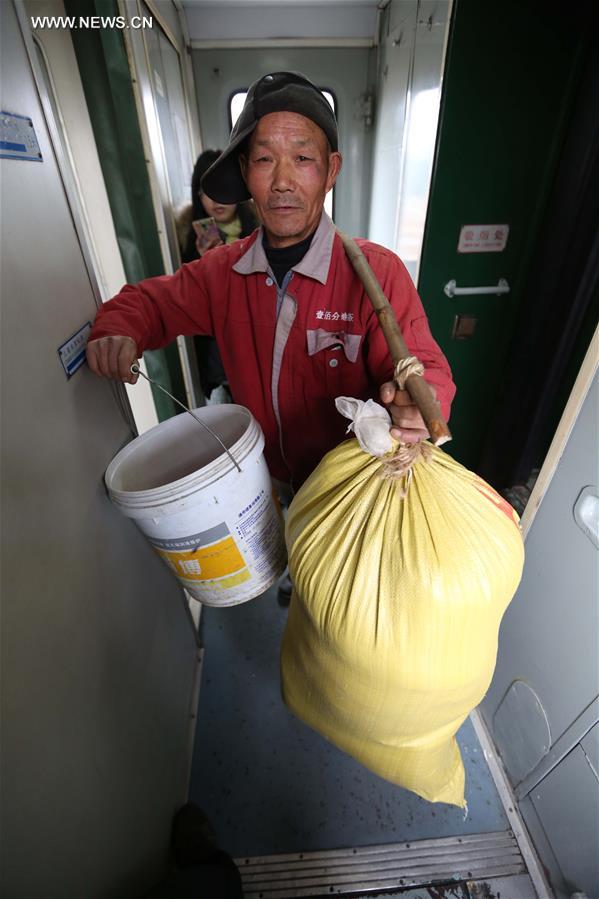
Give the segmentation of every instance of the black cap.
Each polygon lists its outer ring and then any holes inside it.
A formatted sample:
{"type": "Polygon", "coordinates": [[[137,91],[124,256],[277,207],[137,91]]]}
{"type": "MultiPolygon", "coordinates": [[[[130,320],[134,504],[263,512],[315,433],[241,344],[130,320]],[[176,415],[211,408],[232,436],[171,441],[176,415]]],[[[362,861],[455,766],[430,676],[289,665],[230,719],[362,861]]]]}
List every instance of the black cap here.
{"type": "Polygon", "coordinates": [[[337,123],[331,106],[322,93],[312,82],[300,73],[292,72],[278,72],[263,76],[250,86],[240,115],[231,133],[228,146],[203,176],[200,189],[209,197],[219,203],[230,204],[242,202],[250,198],[239,165],[238,157],[243,142],[254,129],[259,119],[267,114],[286,111],[300,114],[310,119],[321,128],[327,137],[333,151],[338,149],[337,123]]]}

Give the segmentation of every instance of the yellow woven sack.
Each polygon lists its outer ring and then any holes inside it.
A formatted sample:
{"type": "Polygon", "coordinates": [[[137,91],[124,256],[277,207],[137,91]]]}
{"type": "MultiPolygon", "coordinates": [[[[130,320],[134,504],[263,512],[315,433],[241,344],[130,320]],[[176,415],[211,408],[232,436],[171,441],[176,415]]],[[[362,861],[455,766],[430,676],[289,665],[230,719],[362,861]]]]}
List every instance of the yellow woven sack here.
{"type": "Polygon", "coordinates": [[[406,495],[408,476],[394,477],[388,456],[379,459],[361,450],[357,440],[349,439],[328,454],[295,497],[289,511],[286,534],[294,590],[281,651],[282,692],[287,706],[302,720],[375,773],[430,800],[464,806],[464,768],[454,734],[487,691],[495,666],[499,624],[521,578],[524,550],[516,513],[490,486],[430,443],[414,466],[406,495]]]}

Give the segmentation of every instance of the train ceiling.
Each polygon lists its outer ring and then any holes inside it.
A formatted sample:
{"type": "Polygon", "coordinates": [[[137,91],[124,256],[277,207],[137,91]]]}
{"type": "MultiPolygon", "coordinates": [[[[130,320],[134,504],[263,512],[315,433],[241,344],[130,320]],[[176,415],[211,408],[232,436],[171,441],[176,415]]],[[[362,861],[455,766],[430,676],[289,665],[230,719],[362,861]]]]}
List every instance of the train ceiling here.
{"type": "Polygon", "coordinates": [[[202,43],[236,41],[317,40],[368,42],[373,40],[377,27],[378,8],[387,5],[379,0],[294,0],[288,3],[277,0],[199,0],[183,0],[182,4],[188,25],[190,41],[195,44],[202,43]]]}

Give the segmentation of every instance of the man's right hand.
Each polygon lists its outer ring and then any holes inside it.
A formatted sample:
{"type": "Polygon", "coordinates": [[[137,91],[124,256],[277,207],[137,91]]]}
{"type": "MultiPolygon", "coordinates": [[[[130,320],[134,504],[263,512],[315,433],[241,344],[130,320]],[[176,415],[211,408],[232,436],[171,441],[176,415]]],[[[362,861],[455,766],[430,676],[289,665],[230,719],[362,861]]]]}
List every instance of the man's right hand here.
{"type": "Polygon", "coordinates": [[[131,366],[137,362],[137,347],[135,342],[132,338],[125,336],[107,336],[88,342],[86,351],[88,366],[96,375],[125,381],[134,385],[140,376],[131,372],[131,366]]]}

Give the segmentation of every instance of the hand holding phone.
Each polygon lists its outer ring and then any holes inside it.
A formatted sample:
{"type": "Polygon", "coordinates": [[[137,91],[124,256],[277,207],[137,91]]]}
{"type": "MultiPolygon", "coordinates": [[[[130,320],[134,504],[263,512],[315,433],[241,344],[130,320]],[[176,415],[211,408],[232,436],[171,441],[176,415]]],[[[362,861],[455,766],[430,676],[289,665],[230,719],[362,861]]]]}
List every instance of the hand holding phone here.
{"type": "Polygon", "coordinates": [[[192,225],[196,234],[196,249],[201,258],[206,252],[216,246],[223,244],[220,233],[214,219],[210,217],[205,218],[193,221],[192,225]]]}

